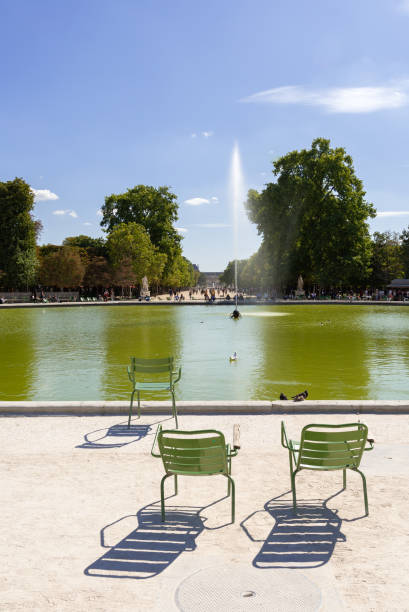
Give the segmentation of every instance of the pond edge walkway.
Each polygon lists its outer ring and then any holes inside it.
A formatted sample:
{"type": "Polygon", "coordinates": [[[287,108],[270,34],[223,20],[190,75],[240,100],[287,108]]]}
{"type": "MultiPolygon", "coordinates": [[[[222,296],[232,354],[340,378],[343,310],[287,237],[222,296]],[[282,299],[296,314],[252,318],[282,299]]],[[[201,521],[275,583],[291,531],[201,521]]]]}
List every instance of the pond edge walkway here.
{"type": "MultiPolygon", "coordinates": [[[[309,400],[300,402],[286,401],[218,401],[177,401],[178,414],[255,414],[342,414],[349,413],[353,415],[366,414],[409,414],[409,402],[405,400],[309,400]]],[[[70,415],[83,416],[128,415],[129,401],[0,401],[0,416],[41,416],[45,415],[54,416],[70,415]]],[[[142,414],[166,414],[171,412],[171,401],[147,401],[141,403],[142,414]]]]}

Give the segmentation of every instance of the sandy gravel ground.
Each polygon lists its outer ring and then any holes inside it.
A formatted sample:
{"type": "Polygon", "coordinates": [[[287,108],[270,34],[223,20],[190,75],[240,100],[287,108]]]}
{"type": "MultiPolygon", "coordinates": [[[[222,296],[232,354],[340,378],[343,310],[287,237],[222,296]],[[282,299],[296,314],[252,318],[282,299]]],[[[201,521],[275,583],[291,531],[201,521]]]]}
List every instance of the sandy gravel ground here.
{"type": "MultiPolygon", "coordinates": [[[[159,513],[159,485],[163,470],[161,462],[149,454],[158,421],[169,427],[174,422],[159,416],[141,417],[127,432],[125,417],[2,417],[0,430],[1,456],[1,538],[0,609],[9,612],[25,610],[92,611],[178,610],[174,595],[182,580],[201,569],[220,566],[235,572],[246,568],[272,581],[284,567],[290,568],[296,585],[298,576],[305,576],[322,591],[322,610],[398,611],[409,610],[409,475],[408,416],[364,415],[376,444],[375,450],[365,454],[362,464],[368,483],[370,517],[360,518],[364,511],[360,475],[350,473],[346,491],[334,496],[341,489],[342,473],[302,472],[298,478],[298,495],[302,518],[295,522],[290,507],[288,454],[280,445],[280,417],[275,415],[235,416],[181,416],[180,425],[185,429],[217,428],[231,439],[233,423],[240,423],[242,448],[232,467],[237,489],[236,524],[230,525],[230,506],[224,477],[180,478],[179,495],[167,498],[168,522],[161,525],[159,513]]],[[[284,417],[291,435],[295,438],[303,425],[312,422],[351,422],[351,415],[291,415],[284,417]]],[[[174,492],[169,478],[167,494],[174,492]]],[[[274,610],[273,604],[257,609],[274,610]]],[[[249,610],[244,603],[236,610],[249,610]]]]}

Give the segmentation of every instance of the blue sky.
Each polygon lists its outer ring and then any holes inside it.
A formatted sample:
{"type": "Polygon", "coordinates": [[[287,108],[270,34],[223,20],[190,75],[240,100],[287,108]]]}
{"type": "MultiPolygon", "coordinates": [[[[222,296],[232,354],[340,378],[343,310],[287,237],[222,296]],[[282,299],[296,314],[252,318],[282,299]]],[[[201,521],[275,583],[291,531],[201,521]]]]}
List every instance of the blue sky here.
{"type": "MultiPolygon", "coordinates": [[[[271,177],[271,160],[291,150],[308,147],[316,136],[330,138],[332,146],[343,146],[354,159],[355,168],[379,214],[371,224],[371,231],[400,230],[409,225],[409,0],[313,0],[223,0],[200,2],[180,0],[63,0],[0,0],[2,35],[0,39],[0,181],[22,176],[38,192],[35,213],[45,226],[40,242],[60,243],[65,237],[83,233],[93,236],[101,235],[98,212],[107,194],[122,192],[136,184],[169,185],[178,196],[180,215],[176,225],[184,235],[184,254],[204,271],[222,270],[233,256],[232,212],[229,197],[229,170],[234,141],[239,143],[245,188],[261,188],[271,177]]],[[[239,226],[239,257],[247,257],[257,250],[260,240],[254,227],[241,216],[239,226]]]]}

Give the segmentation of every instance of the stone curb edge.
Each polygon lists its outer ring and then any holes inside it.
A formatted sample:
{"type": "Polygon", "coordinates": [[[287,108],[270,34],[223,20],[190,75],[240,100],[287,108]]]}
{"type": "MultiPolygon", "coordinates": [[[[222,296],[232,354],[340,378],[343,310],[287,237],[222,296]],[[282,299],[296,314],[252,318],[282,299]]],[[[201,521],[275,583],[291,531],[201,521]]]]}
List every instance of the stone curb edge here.
{"type": "MultiPolygon", "coordinates": [[[[178,401],[177,405],[179,414],[276,414],[340,413],[361,414],[369,413],[392,414],[409,414],[409,402],[402,400],[389,401],[381,400],[351,400],[347,401],[339,400],[309,400],[301,402],[283,401],[178,401]]],[[[0,401],[0,416],[13,415],[31,416],[40,415],[72,415],[83,416],[128,414],[129,401],[0,401]]],[[[147,401],[141,403],[142,412],[146,414],[165,414],[171,412],[171,401],[147,401]]]]}

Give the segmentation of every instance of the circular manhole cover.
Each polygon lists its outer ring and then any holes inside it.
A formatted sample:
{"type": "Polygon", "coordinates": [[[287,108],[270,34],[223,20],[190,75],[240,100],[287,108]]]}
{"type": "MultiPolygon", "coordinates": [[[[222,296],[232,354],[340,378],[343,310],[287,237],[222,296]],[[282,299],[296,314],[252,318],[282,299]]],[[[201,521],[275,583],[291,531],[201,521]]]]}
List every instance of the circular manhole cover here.
{"type": "Polygon", "coordinates": [[[200,570],[187,578],[180,584],[176,592],[176,604],[181,612],[207,612],[211,611],[236,612],[256,611],[261,612],[314,612],[320,609],[321,603],[321,592],[319,588],[302,574],[297,571],[284,569],[270,570],[258,570],[254,568],[230,565],[225,567],[214,567],[200,570]]]}

